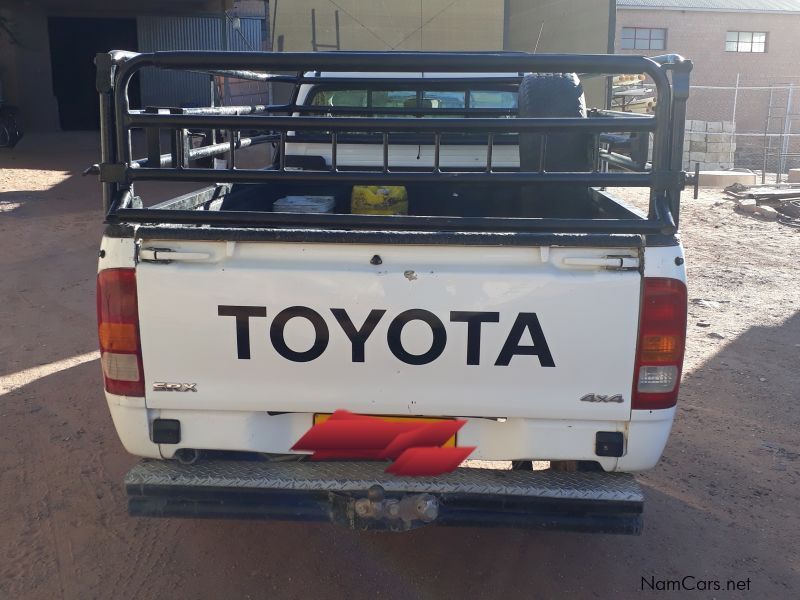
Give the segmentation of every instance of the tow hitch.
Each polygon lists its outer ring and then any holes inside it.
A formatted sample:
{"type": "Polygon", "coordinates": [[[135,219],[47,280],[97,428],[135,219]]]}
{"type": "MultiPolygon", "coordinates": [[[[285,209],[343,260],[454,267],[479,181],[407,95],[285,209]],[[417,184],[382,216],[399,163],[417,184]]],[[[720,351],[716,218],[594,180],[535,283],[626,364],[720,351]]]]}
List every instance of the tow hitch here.
{"type": "Polygon", "coordinates": [[[389,529],[410,529],[416,526],[433,522],[439,516],[439,500],[431,494],[408,494],[395,498],[386,498],[384,488],[376,484],[369,488],[367,497],[350,500],[352,510],[348,510],[347,521],[349,526],[356,529],[369,528],[369,521],[381,522],[389,529]]]}

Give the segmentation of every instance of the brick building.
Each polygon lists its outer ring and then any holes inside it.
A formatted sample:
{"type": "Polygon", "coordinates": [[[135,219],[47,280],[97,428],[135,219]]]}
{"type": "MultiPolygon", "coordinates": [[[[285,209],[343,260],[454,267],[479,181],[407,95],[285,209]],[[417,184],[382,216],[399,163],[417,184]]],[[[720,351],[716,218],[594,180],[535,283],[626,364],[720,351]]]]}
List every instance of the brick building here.
{"type": "MultiPolygon", "coordinates": [[[[797,152],[800,142],[800,0],[617,0],[616,52],[650,55],[677,53],[692,59],[695,65],[692,80],[693,90],[688,106],[688,119],[712,122],[735,121],[737,146],[736,165],[756,167],[763,161],[765,138],[771,146],[770,153],[784,150],[797,152]],[[766,131],[768,114],[772,117],[766,131]]],[[[775,170],[779,156],[771,156],[768,170],[775,170]]],[[[797,162],[796,157],[787,157],[790,163],[797,162]]]]}

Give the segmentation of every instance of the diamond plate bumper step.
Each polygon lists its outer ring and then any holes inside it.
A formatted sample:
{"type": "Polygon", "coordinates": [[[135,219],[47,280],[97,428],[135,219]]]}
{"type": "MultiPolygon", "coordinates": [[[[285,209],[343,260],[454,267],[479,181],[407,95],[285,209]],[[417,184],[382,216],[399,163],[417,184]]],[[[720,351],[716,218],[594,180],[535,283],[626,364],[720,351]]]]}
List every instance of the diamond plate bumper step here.
{"type": "Polygon", "coordinates": [[[125,476],[125,484],[129,499],[129,512],[132,516],[238,518],[314,521],[333,521],[355,529],[408,530],[424,524],[499,526],[636,534],[641,533],[643,497],[640,487],[631,475],[596,472],[524,471],[469,468],[459,468],[455,472],[435,477],[398,477],[384,473],[386,462],[293,462],[202,460],[189,466],[172,461],[141,461],[125,476]]]}

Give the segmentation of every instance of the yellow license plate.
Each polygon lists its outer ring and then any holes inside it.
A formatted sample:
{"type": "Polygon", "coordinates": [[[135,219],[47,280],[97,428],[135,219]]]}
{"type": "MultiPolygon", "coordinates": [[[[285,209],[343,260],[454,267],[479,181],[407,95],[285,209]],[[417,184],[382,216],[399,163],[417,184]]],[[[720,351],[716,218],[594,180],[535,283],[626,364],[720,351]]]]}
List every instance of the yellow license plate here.
{"type": "MultiPolygon", "coordinates": [[[[430,417],[416,417],[394,416],[372,415],[365,415],[391,422],[415,422],[426,423],[446,421],[453,420],[449,419],[430,417]]],[[[314,424],[324,423],[332,415],[329,413],[316,413],[313,420],[314,424]]],[[[442,447],[456,447],[457,444],[456,435],[454,435],[444,443],[442,447]]]]}

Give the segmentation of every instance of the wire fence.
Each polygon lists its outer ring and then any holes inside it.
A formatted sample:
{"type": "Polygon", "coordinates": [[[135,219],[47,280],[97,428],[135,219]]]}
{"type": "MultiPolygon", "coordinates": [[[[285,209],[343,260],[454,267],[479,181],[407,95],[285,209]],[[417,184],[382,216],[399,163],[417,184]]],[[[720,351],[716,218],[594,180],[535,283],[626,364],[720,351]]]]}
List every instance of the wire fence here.
{"type": "Polygon", "coordinates": [[[693,85],[687,108],[688,118],[701,121],[731,123],[734,142],[732,166],[778,174],[778,179],[785,178],[790,169],[800,167],[800,77],[788,77],[778,80],[774,78],[770,81],[745,81],[738,75],[733,85],[693,85]]]}

